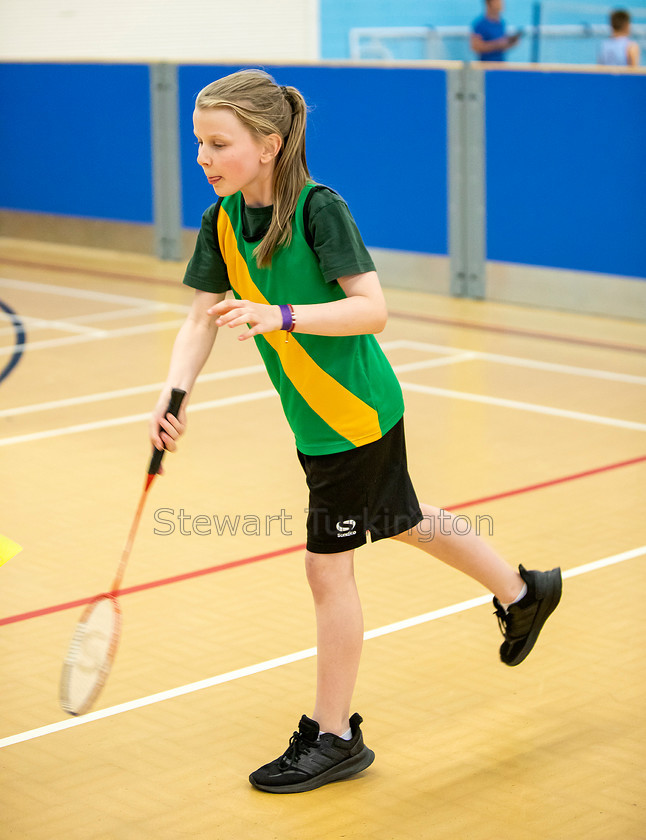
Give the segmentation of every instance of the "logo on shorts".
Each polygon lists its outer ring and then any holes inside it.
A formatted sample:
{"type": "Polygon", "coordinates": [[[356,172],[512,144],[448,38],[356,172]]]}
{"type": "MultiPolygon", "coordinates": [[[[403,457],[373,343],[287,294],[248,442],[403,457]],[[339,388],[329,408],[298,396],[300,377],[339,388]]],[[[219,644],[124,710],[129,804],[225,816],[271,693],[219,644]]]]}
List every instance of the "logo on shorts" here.
{"type": "Polygon", "coordinates": [[[352,519],[343,521],[336,523],[337,536],[338,538],[352,536],[356,534],[356,521],[352,519]]]}

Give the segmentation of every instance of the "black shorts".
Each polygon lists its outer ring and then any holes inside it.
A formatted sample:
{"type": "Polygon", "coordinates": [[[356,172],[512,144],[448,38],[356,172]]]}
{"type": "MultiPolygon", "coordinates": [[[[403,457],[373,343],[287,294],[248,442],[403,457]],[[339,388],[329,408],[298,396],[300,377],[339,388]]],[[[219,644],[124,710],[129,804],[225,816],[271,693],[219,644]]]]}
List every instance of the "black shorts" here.
{"type": "Polygon", "coordinates": [[[403,418],[379,440],[354,449],[332,454],[311,456],[298,452],[298,456],[305,473],[310,494],[307,524],[307,549],[313,553],[332,554],[356,548],[366,543],[368,531],[372,541],[395,536],[414,527],[423,517],[407,468],[403,418]]]}

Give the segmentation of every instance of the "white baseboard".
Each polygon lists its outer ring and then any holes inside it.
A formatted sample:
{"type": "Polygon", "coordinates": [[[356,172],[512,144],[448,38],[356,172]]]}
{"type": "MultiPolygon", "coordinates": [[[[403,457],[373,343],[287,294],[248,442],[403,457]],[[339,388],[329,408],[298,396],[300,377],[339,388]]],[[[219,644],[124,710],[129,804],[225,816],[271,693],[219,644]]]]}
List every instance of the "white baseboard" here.
{"type": "MultiPolygon", "coordinates": [[[[603,274],[489,261],[487,265],[486,292],[485,299],[494,301],[590,314],[646,320],[646,280],[603,274]]],[[[450,265],[448,257],[372,248],[371,252],[383,285],[388,288],[398,288],[445,295],[450,295],[450,265]]]]}

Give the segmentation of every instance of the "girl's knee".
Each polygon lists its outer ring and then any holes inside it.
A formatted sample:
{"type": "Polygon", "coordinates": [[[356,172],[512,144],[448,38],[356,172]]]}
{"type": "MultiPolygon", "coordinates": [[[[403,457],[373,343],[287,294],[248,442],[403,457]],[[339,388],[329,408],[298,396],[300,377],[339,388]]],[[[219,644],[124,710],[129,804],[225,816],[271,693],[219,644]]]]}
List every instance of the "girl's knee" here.
{"type": "Polygon", "coordinates": [[[317,554],[306,550],[305,559],[305,566],[307,579],[314,595],[323,594],[332,589],[339,586],[348,579],[353,579],[354,574],[353,559],[353,551],[336,554],[317,554]]]}

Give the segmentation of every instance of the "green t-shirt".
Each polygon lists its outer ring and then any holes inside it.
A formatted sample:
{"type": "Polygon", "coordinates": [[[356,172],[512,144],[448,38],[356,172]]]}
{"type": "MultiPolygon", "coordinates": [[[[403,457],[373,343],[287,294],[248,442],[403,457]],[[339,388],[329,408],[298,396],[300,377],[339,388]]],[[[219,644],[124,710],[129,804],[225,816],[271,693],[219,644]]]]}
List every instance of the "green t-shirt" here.
{"type": "MultiPolygon", "coordinates": [[[[310,183],[301,192],[292,224],[292,240],[289,246],[275,251],[270,268],[259,268],[252,253],[271,219],[271,208],[247,208],[240,193],[225,197],[205,212],[195,251],[187,269],[184,283],[204,291],[222,292],[231,288],[237,298],[272,304],[315,304],[343,299],[345,295],[336,278],[375,270],[344,200],[331,191],[310,183]]],[[[311,456],[345,451],[379,439],[395,425],[403,414],[403,398],[396,376],[373,335],[329,336],[290,334],[278,331],[254,337],[270,377],[279,394],[288,421],[294,433],[299,451],[311,456]]]]}
{"type": "MultiPolygon", "coordinates": [[[[319,185],[311,192],[307,209],[307,237],[319,260],[321,271],[325,280],[330,283],[341,277],[372,271],[375,267],[347,205],[340,195],[326,187],[319,185]]],[[[225,264],[214,236],[214,219],[219,207],[219,202],[209,207],[203,215],[193,255],[188,265],[183,282],[187,285],[200,290],[214,293],[227,291],[231,288],[225,264]]],[[[273,207],[248,208],[242,198],[244,237],[256,245],[270,226],[273,207]]]]}

